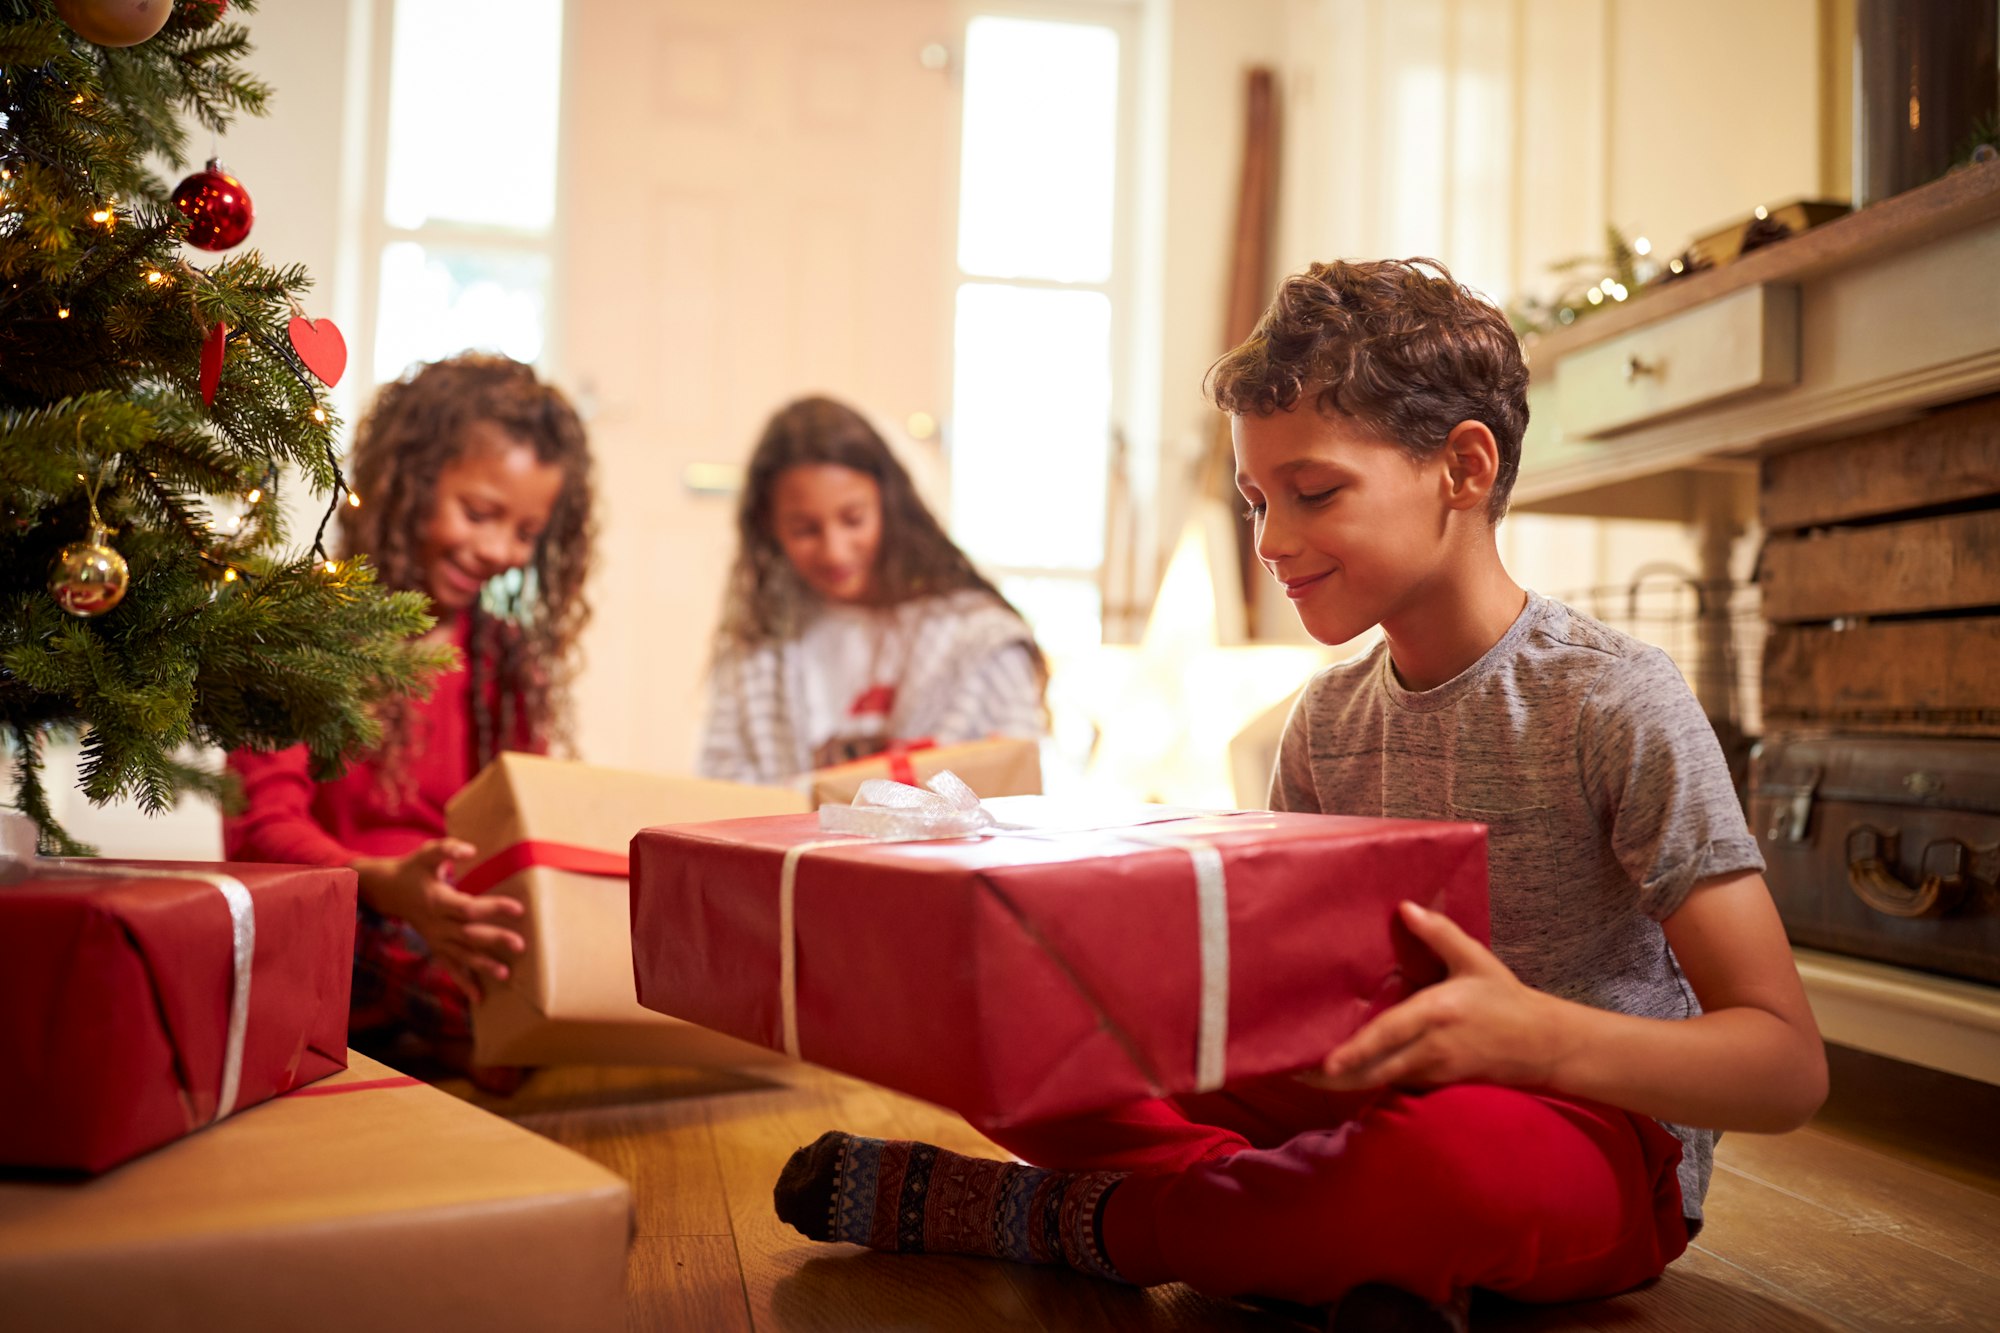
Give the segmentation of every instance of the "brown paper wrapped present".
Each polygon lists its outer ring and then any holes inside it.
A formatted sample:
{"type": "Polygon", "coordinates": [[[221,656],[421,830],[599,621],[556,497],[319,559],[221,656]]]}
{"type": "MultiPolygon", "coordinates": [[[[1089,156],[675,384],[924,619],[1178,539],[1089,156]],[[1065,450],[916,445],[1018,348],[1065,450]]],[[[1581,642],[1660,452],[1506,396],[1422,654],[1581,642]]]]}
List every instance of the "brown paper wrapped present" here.
{"type": "Polygon", "coordinates": [[[12,1333],[145,1329],[152,1333],[352,1333],[359,1329],[604,1329],[622,1326],[631,1198],[625,1181],[581,1156],[358,1054],[349,1053],[347,1070],[246,1111],[95,1179],[0,1176],[0,1323],[12,1333]]]}
{"type": "Polygon", "coordinates": [[[918,786],[941,771],[950,770],[983,799],[1007,796],[1040,795],[1042,790],[1038,742],[1019,738],[997,738],[957,744],[937,745],[922,741],[898,743],[884,753],[816,771],[810,775],[812,804],[852,803],[863,781],[880,778],[918,786]]]}
{"type": "Polygon", "coordinates": [[[488,986],[486,998],[473,1007],[475,1059],[482,1064],[705,1064],[771,1061],[771,1054],[638,1006],[633,976],[625,861],[630,838],[644,826],[807,810],[806,798],[796,791],[623,771],[515,753],[502,754],[451,800],[446,811],[448,832],[477,846],[480,854],[459,879],[466,892],[502,893],[524,903],[527,952],[514,962],[508,983],[488,986]]]}

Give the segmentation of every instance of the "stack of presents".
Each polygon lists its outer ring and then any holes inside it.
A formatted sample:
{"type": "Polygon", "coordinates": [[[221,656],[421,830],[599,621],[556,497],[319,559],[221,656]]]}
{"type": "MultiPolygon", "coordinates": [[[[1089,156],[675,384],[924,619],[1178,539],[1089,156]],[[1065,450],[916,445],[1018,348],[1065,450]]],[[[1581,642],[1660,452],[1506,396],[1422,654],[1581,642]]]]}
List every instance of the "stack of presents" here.
{"type": "MultiPolygon", "coordinates": [[[[1480,826],[1262,813],[1090,807],[1043,797],[1032,743],[996,741],[897,752],[817,774],[807,790],[771,789],[625,773],[506,754],[454,799],[450,830],[481,848],[460,886],[522,901],[530,953],[474,1011],[476,1060],[499,1064],[722,1064],[803,1059],[928,1099],[993,1129],[1309,1066],[1372,1015],[1437,977],[1437,962],[1394,921],[1394,903],[1412,897],[1486,936],[1486,858],[1480,826]]],[[[17,845],[0,867],[0,1323],[11,1330],[102,1328],[609,1327],[621,1322],[631,1202],[626,1182],[574,1152],[345,1048],[356,882],[345,869],[39,859],[17,845]]]]}

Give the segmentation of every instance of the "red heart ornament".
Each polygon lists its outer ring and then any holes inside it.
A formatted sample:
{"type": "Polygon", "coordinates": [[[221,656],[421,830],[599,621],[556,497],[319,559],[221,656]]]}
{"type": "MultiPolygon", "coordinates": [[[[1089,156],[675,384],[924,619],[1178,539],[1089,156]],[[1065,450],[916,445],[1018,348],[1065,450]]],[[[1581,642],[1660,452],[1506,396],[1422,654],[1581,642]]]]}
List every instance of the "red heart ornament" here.
{"type": "Polygon", "coordinates": [[[199,374],[200,391],[205,405],[212,406],[219,386],[219,381],[227,346],[228,326],[223,321],[217,321],[209,330],[204,340],[200,357],[199,374]]]}
{"type": "Polygon", "coordinates": [[[288,330],[291,343],[304,364],[329,388],[335,386],[344,372],[347,361],[347,348],[342,333],[330,318],[315,320],[296,315],[289,321],[288,330]]]}

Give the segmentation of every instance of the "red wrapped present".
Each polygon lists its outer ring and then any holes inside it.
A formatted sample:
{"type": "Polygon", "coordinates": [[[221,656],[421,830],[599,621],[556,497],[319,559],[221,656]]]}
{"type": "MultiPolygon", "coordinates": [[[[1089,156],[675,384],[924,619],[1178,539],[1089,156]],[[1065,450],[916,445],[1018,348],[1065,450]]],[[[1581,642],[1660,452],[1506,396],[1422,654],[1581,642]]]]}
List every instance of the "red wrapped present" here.
{"type": "Polygon", "coordinates": [[[1398,921],[1394,905],[1405,898],[1446,914],[1482,941],[1488,936],[1485,831],[1482,825],[1289,814],[1125,815],[1112,826],[1078,827],[1034,797],[988,802],[1003,827],[978,836],[927,842],[829,836],[812,816],[782,816],[643,829],[632,842],[633,945],[639,1000],[647,1006],[945,1105],[989,1129],[1067,1116],[1151,1096],[1211,1090],[1231,1081],[1309,1067],[1375,1014],[1443,975],[1441,965],[1398,921]]]}
{"type": "Polygon", "coordinates": [[[357,887],[352,870],[266,865],[48,859],[11,861],[0,867],[0,1070],[8,1093],[0,1099],[0,1165],[101,1171],[261,1101],[344,1068],[357,887]]]}

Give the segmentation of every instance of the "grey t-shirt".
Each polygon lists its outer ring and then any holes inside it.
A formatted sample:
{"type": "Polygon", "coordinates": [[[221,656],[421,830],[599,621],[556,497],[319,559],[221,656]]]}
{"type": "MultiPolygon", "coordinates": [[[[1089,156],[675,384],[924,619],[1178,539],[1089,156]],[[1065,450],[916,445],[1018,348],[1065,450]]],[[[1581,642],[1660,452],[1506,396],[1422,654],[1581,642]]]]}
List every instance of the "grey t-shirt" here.
{"type": "MultiPolygon", "coordinates": [[[[1713,876],[1764,870],[1714,733],[1676,666],[1663,652],[1532,592],[1521,615],[1499,642],[1462,674],[1434,689],[1414,693],[1398,683],[1384,643],[1360,658],[1324,669],[1309,682],[1288,722],[1273,779],[1270,805],[1277,810],[1479,822],[1488,825],[1493,949],[1524,983],[1566,999],[1637,1016],[1680,1019],[1701,1010],[1658,925],[1678,908],[1696,883],[1713,876]]],[[[1667,1123],[1685,1147],[1680,1177],[1686,1216],[1698,1220],[1710,1173],[1715,1133],[1667,1123]]]]}

